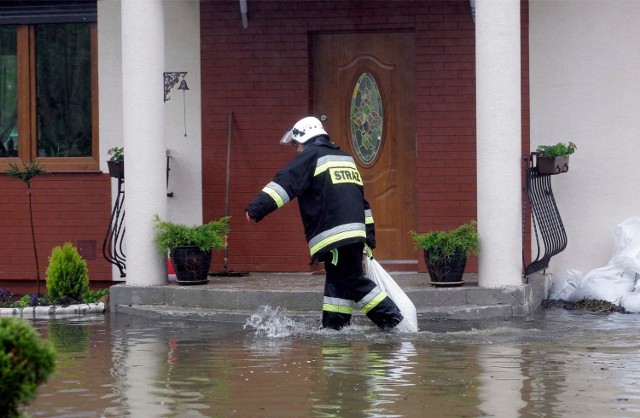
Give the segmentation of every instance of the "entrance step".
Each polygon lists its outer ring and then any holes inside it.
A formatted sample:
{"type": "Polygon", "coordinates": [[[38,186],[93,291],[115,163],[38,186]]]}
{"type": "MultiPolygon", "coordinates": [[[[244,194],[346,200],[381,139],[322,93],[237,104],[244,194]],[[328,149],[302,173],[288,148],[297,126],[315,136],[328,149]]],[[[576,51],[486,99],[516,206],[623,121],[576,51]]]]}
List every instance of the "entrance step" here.
{"type": "MultiPolygon", "coordinates": [[[[255,274],[248,277],[212,278],[207,285],[184,286],[173,283],[156,286],[129,286],[121,284],[110,287],[110,306],[111,312],[154,316],[163,315],[188,319],[220,320],[242,322],[265,305],[284,308],[292,316],[319,316],[322,304],[323,278],[309,274],[255,274]]],[[[410,274],[398,273],[392,275],[413,302],[420,318],[455,319],[465,320],[489,318],[505,318],[524,317],[539,311],[541,303],[546,297],[549,279],[540,274],[531,276],[526,284],[496,288],[480,288],[472,277],[466,277],[464,286],[452,288],[435,288],[428,285],[427,275],[418,273],[410,274]]]]}

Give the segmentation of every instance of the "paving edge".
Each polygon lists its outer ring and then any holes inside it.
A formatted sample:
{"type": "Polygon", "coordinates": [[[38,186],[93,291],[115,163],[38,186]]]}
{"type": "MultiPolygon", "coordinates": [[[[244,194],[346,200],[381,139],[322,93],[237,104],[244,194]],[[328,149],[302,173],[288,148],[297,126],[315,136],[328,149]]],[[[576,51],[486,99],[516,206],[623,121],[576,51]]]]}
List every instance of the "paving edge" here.
{"type": "Polygon", "coordinates": [[[0,308],[0,316],[8,316],[24,318],[55,318],[75,316],[84,316],[92,314],[104,314],[107,308],[104,302],[96,302],[98,303],[81,304],[65,306],[60,306],[56,305],[18,308],[0,308]]]}

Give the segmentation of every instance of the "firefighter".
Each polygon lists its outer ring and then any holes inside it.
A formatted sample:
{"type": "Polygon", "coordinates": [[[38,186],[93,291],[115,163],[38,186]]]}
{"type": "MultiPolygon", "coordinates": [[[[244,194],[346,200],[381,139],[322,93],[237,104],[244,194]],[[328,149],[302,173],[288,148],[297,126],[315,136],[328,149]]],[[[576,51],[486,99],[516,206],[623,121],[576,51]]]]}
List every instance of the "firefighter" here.
{"type": "Polygon", "coordinates": [[[278,172],[275,176],[248,205],[245,210],[247,220],[257,222],[296,197],[312,261],[324,261],[326,275],[323,306],[322,327],[339,330],[350,323],[354,304],[380,328],[386,330],[394,328],[403,318],[397,306],[377,285],[363,274],[362,257],[365,244],[375,249],[375,233],[373,219],[370,207],[364,196],[363,180],[352,157],[331,141],[321,122],[316,117],[305,117],[297,122],[280,140],[280,144],[297,146],[297,156],[278,172]]]}

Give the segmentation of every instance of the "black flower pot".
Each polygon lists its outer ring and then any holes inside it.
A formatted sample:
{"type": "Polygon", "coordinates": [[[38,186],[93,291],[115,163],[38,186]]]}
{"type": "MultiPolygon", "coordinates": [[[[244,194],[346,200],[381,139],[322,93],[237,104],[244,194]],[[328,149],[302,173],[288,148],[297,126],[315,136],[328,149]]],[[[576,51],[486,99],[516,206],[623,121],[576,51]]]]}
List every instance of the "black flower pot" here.
{"type": "Polygon", "coordinates": [[[211,262],[212,254],[211,250],[207,251],[201,251],[199,247],[195,246],[187,246],[174,249],[170,254],[172,263],[175,271],[178,283],[188,285],[203,284],[208,282],[208,274],[211,262]]]}
{"type": "Polygon", "coordinates": [[[569,156],[555,157],[551,157],[537,156],[536,162],[537,166],[537,170],[540,175],[554,175],[564,173],[569,170],[569,156]]]}
{"type": "Polygon", "coordinates": [[[118,179],[124,179],[124,161],[115,161],[109,160],[108,162],[107,160],[109,172],[111,177],[118,179]]]}
{"type": "Polygon", "coordinates": [[[461,250],[457,250],[451,257],[439,256],[434,260],[430,260],[430,250],[424,249],[424,258],[430,278],[432,286],[439,287],[448,287],[463,286],[463,281],[462,279],[466,264],[467,257],[465,252],[461,250]]]}

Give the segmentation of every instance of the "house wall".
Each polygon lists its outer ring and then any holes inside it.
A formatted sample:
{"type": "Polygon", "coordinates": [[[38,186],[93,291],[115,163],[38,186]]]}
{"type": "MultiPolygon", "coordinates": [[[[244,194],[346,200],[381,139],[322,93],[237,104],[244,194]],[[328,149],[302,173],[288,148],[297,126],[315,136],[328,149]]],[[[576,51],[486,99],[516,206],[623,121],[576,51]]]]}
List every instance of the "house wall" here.
{"type": "Polygon", "coordinates": [[[640,150],[640,125],[637,118],[640,113],[640,80],[637,75],[640,64],[640,50],[637,45],[640,34],[637,18],[640,14],[640,3],[634,0],[619,0],[604,2],[596,0],[577,1],[532,1],[530,5],[531,149],[536,149],[537,145],[573,141],[579,147],[570,160],[570,170],[565,174],[554,176],[552,186],[568,236],[568,245],[565,251],[551,259],[549,271],[560,277],[566,274],[567,269],[575,269],[584,273],[608,264],[613,246],[612,230],[619,223],[631,217],[640,216],[640,172],[637,161],[640,150]]]}
{"type": "MultiPolygon", "coordinates": [[[[203,171],[204,219],[216,219],[226,214],[226,168],[228,115],[232,111],[229,196],[229,213],[232,217],[228,250],[228,269],[244,271],[308,271],[308,251],[295,202],[277,211],[258,224],[247,223],[243,212],[246,205],[287,161],[294,157],[293,150],[280,146],[278,142],[285,129],[310,112],[309,32],[317,31],[411,30],[416,36],[416,110],[417,179],[406,179],[417,182],[418,229],[422,231],[453,228],[476,217],[475,82],[475,51],[474,28],[469,1],[339,1],[305,2],[285,1],[249,2],[248,28],[243,30],[237,0],[201,3],[203,103],[203,171]]],[[[523,33],[527,33],[527,7],[523,1],[523,33]]],[[[528,71],[527,49],[523,48],[523,75],[528,71]]],[[[415,251],[420,271],[425,271],[421,252],[415,251]]],[[[523,88],[523,103],[528,103],[527,84],[523,88]]],[[[468,271],[477,269],[476,260],[470,260],[468,271]]],[[[523,126],[528,126],[528,112],[523,112],[523,126]]],[[[212,268],[223,264],[219,255],[212,268]]]]}
{"type": "MultiPolygon", "coordinates": [[[[33,208],[33,219],[41,281],[41,294],[46,293],[45,276],[49,257],[53,248],[70,242],[77,247],[81,244],[80,252],[87,261],[92,287],[100,287],[100,281],[110,277],[110,266],[102,257],[102,244],[109,220],[110,208],[109,185],[108,175],[100,173],[48,173],[35,178],[31,183],[33,208]]],[[[0,219],[0,288],[9,289],[15,294],[35,293],[37,272],[31,235],[27,187],[23,182],[11,179],[3,175],[0,179],[0,187],[3,197],[0,201],[0,210],[3,215],[0,219]]]]}

